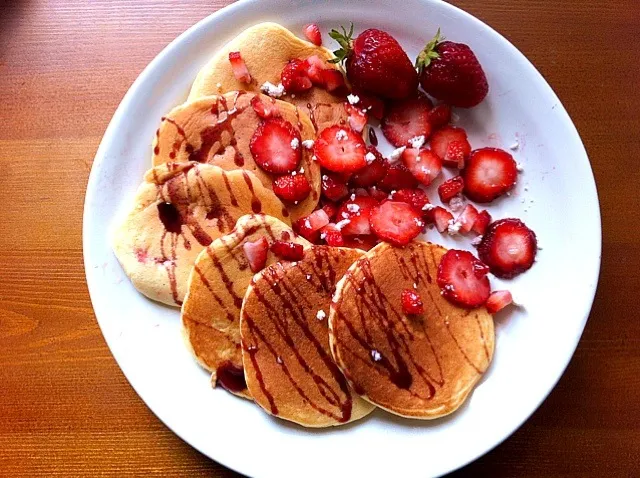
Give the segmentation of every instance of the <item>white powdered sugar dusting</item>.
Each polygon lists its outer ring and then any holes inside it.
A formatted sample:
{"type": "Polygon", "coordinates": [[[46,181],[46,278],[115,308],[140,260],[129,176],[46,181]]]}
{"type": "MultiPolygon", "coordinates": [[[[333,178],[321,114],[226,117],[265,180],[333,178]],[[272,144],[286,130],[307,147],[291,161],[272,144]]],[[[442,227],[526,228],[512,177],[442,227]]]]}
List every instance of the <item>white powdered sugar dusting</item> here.
{"type": "Polygon", "coordinates": [[[346,131],[342,129],[341,129],[339,130],[338,130],[335,137],[336,137],[336,140],[341,141],[346,140],[348,137],[348,135],[346,131]]]}
{"type": "Polygon", "coordinates": [[[300,144],[300,142],[298,138],[294,137],[291,141],[291,145],[292,149],[297,150],[300,144]]]}
{"type": "Polygon", "coordinates": [[[348,102],[353,105],[357,104],[360,100],[359,96],[353,94],[349,94],[347,97],[348,102]]]}
{"type": "Polygon", "coordinates": [[[302,141],[302,145],[304,148],[309,150],[313,148],[315,142],[314,141],[309,139],[310,140],[306,140],[302,141]]]}
{"type": "Polygon", "coordinates": [[[282,97],[285,93],[284,86],[280,83],[277,85],[275,85],[267,81],[267,82],[263,83],[260,88],[262,92],[273,98],[278,98],[282,97]]]}
{"type": "Polygon", "coordinates": [[[410,139],[409,142],[410,143],[412,148],[420,149],[424,144],[425,140],[424,134],[419,136],[417,136],[410,139]]]}

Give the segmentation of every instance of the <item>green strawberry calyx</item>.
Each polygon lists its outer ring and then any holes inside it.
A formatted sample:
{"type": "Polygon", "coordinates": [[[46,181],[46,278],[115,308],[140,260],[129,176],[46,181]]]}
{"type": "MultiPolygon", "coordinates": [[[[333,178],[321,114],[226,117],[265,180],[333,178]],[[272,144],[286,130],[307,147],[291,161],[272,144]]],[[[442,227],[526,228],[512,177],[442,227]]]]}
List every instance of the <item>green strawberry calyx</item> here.
{"type": "Polygon", "coordinates": [[[354,26],[351,21],[349,32],[342,26],[340,26],[341,32],[333,28],[329,33],[329,36],[337,42],[340,48],[332,52],[337,57],[328,61],[331,63],[343,63],[352,51],[354,26]]]}
{"type": "Polygon", "coordinates": [[[418,70],[418,73],[420,73],[426,68],[430,65],[431,61],[440,57],[440,56],[436,50],[436,46],[444,40],[439,27],[434,37],[426,44],[425,48],[421,51],[416,60],[415,66],[418,70]]]}

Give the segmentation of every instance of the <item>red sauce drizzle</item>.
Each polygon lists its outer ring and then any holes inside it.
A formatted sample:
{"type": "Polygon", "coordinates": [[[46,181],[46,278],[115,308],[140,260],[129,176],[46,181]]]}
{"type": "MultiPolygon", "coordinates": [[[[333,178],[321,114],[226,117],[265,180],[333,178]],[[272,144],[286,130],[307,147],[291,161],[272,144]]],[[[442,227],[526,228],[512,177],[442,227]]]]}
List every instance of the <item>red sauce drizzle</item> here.
{"type": "Polygon", "coordinates": [[[217,383],[227,390],[234,393],[239,393],[247,389],[244,373],[244,369],[235,365],[228,361],[219,366],[216,371],[217,383]]]}
{"type": "Polygon", "coordinates": [[[252,195],[252,199],[251,204],[252,210],[255,214],[262,212],[262,206],[261,202],[258,198],[255,193],[253,184],[251,179],[247,172],[243,170],[242,173],[245,181],[252,195]]]}

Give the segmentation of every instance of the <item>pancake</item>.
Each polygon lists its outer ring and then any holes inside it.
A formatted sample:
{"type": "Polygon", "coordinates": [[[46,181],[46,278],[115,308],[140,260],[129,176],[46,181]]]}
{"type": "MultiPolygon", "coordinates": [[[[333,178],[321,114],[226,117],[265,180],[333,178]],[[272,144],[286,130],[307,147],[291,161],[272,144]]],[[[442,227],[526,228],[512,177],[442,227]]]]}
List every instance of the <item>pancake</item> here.
{"type": "Polygon", "coordinates": [[[331,348],[333,356],[355,391],[368,401],[397,415],[422,419],[432,419],[452,413],[461,405],[490,364],[494,348],[493,318],[484,307],[471,310],[467,310],[454,306],[441,296],[436,280],[437,269],[445,248],[429,243],[414,241],[402,250],[383,243],[372,249],[354,264],[338,284],[329,319],[331,348]],[[425,314],[417,316],[406,316],[401,309],[401,290],[414,288],[414,283],[425,307],[425,314]]]}
{"type": "MultiPolygon", "coordinates": [[[[188,281],[188,289],[182,309],[182,318],[183,330],[188,345],[200,365],[212,373],[211,383],[215,388],[219,377],[222,386],[233,393],[246,395],[240,341],[240,332],[239,328],[242,300],[254,275],[249,267],[243,249],[244,242],[253,242],[264,236],[271,243],[276,240],[292,241],[310,248],[310,243],[295,234],[287,224],[273,217],[259,214],[241,216],[232,232],[217,239],[201,252],[196,260],[188,281]]],[[[276,256],[269,252],[267,258],[267,266],[277,261],[276,256]]]]}
{"type": "MultiPolygon", "coordinates": [[[[297,37],[289,30],[276,23],[267,22],[255,25],[245,30],[218,51],[210,61],[201,70],[197,76],[190,92],[188,102],[201,97],[239,90],[260,92],[260,88],[266,81],[276,85],[281,82],[280,77],[284,66],[292,59],[305,59],[315,54],[326,60],[334,58],[332,52],[323,47],[314,45],[297,37]],[[229,60],[229,52],[239,51],[252,77],[252,82],[248,84],[238,81],[233,74],[229,60]]],[[[345,98],[332,95],[321,88],[313,87],[308,91],[294,95],[286,95],[281,98],[297,106],[311,117],[318,132],[329,126],[346,122],[347,115],[344,106],[345,98]]],[[[327,64],[327,68],[338,68],[337,64],[327,64]]]]}
{"type": "MultiPolygon", "coordinates": [[[[266,172],[255,163],[249,148],[250,141],[261,120],[256,114],[250,103],[255,94],[236,91],[218,96],[210,96],[186,103],[175,108],[162,119],[153,144],[153,164],[157,165],[169,162],[181,162],[192,161],[217,165],[227,171],[242,169],[253,172],[267,189],[271,189],[275,176],[266,172]]],[[[287,205],[293,221],[312,212],[318,202],[321,185],[320,166],[312,159],[312,151],[298,144],[301,151],[300,165],[312,188],[311,194],[297,205],[287,205]]],[[[283,118],[293,125],[299,132],[302,140],[311,140],[315,138],[313,125],[307,115],[288,103],[271,99],[264,95],[260,95],[263,101],[275,101],[283,118]]]]}
{"type": "Polygon", "coordinates": [[[345,379],[331,358],[327,324],[327,316],[336,282],[353,262],[363,253],[354,249],[313,246],[305,251],[304,258],[296,263],[274,263],[255,276],[244,298],[241,315],[242,352],[248,389],[256,402],[270,414],[309,427],[324,427],[343,424],[361,418],[370,412],[374,407],[353,394],[345,379]]]}
{"type": "Polygon", "coordinates": [[[153,168],[147,172],[135,198],[133,208],[115,232],[113,240],[114,251],[125,272],[139,291],[150,298],[174,306],[180,306],[186,291],[188,276],[198,254],[214,240],[232,230],[238,218],[253,210],[271,215],[289,223],[289,219],[284,217],[282,204],[272,191],[266,189],[252,173],[245,171],[226,172],[216,166],[189,162],[185,163],[169,163],[153,168]]]}

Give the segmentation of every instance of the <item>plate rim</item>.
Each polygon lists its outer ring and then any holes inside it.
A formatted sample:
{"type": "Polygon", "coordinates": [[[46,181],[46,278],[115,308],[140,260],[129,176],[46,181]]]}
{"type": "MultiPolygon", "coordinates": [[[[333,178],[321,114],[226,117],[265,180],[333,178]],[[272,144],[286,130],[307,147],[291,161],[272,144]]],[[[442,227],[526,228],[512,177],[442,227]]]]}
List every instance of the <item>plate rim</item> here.
{"type": "MultiPolygon", "coordinates": [[[[155,416],[173,433],[186,443],[210,459],[240,474],[244,474],[238,467],[223,456],[214,458],[211,453],[194,444],[181,433],[173,428],[148,404],[121,364],[104,330],[96,309],[94,296],[98,294],[88,253],[91,249],[90,234],[91,219],[88,214],[91,206],[91,198],[95,196],[99,173],[105,160],[105,153],[112,141],[115,132],[123,120],[125,112],[129,104],[165,56],[169,55],[191,36],[218,18],[249,7],[253,4],[264,3],[260,0],[239,0],[204,17],[181,33],[164,47],[143,69],[128,89],[120,102],[106,128],[94,157],[86,188],[83,208],[82,241],[83,264],[85,269],[85,277],[94,315],[109,350],[121,371],[138,396],[155,416]]],[[[571,352],[565,359],[550,387],[542,396],[528,413],[523,414],[522,418],[508,427],[512,430],[504,436],[481,447],[481,451],[472,453],[448,469],[445,473],[449,473],[464,467],[493,450],[514,434],[538,409],[556,387],[574,356],[590,315],[599,283],[602,258],[602,222],[599,197],[592,166],[583,141],[573,121],[555,92],[544,76],[523,53],[496,29],[464,10],[448,2],[435,0],[415,0],[426,5],[439,3],[446,9],[451,9],[469,21],[476,23],[511,50],[513,54],[523,60],[529,74],[537,76],[540,84],[557,104],[556,113],[563,116],[563,122],[569,126],[585,159],[589,174],[587,187],[592,191],[596,208],[592,212],[595,216],[593,220],[595,228],[592,242],[598,253],[590,268],[594,275],[590,295],[583,303],[582,319],[579,323],[580,330],[571,346],[571,352]]]]}

